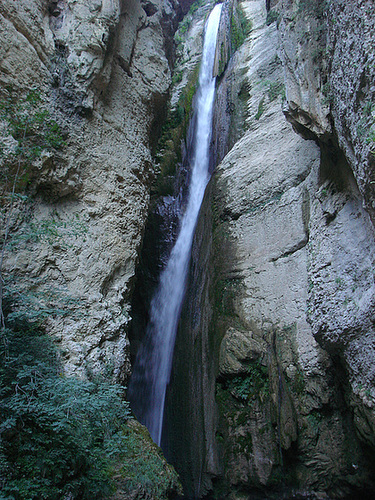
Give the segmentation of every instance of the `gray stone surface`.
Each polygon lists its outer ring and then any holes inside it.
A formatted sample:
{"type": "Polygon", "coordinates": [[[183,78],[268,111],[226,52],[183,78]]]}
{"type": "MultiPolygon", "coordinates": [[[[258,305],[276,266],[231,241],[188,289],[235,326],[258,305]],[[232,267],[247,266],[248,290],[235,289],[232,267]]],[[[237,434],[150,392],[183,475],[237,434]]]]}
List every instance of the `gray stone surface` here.
{"type": "MultiPolygon", "coordinates": [[[[373,419],[370,415],[374,400],[373,385],[374,293],[373,258],[374,254],[373,205],[374,201],[373,116],[374,75],[373,58],[374,37],[372,7],[371,2],[334,0],[326,4],[306,4],[301,8],[294,2],[279,2],[276,7],[281,14],[280,29],[280,51],[285,69],[287,102],[284,108],[287,117],[298,131],[305,134],[307,130],[320,141],[322,152],[322,163],[319,176],[318,190],[312,199],[309,246],[309,287],[308,316],[315,338],[334,356],[338,356],[348,374],[347,398],[351,405],[358,431],[371,428],[373,419]]],[[[364,431],[366,443],[375,443],[368,431],[364,431]]]]}
{"type": "Polygon", "coordinates": [[[298,484],[318,492],[327,491],[342,497],[354,485],[361,485],[367,473],[355,432],[359,433],[367,443],[372,442],[373,332],[373,277],[374,235],[369,215],[363,208],[363,198],[345,158],[334,149],[331,139],[330,106],[323,93],[324,69],[315,61],[313,51],[318,49],[322,40],[312,35],[321,21],[305,15],[292,3],[278,2],[283,17],[267,26],[263,2],[245,1],[241,3],[254,22],[254,30],[239,52],[237,65],[250,89],[247,105],[247,130],[225,157],[215,171],[213,208],[215,216],[215,232],[217,273],[221,287],[221,312],[217,324],[224,328],[220,351],[219,382],[224,389],[242,381],[260,389],[259,397],[249,403],[226,398],[219,408],[223,418],[219,426],[225,437],[226,477],[236,490],[253,483],[268,484],[280,463],[279,447],[286,451],[295,443],[300,462],[294,466],[298,484]],[[261,453],[256,447],[267,423],[274,429],[263,438],[267,444],[261,453]],[[267,371],[269,397],[265,385],[259,386],[262,367],[267,371]],[[355,466],[349,478],[346,472],[353,462],[355,466]],[[347,370],[347,378],[343,377],[342,366],[347,370]],[[349,423],[353,417],[356,429],[349,423]],[[308,28],[312,34],[306,38],[308,28]]]}
{"type": "Polygon", "coordinates": [[[130,320],[130,301],[136,265],[148,208],[152,164],[150,144],[154,121],[162,117],[170,83],[170,68],[165,49],[171,42],[165,38],[166,33],[173,30],[180,7],[177,2],[148,2],[147,14],[140,1],[90,1],[29,2],[21,1],[0,3],[0,29],[3,34],[0,50],[0,80],[2,89],[11,84],[19,94],[25,96],[29,89],[36,88],[42,95],[42,105],[67,133],[66,146],[59,152],[46,152],[32,165],[29,191],[32,196],[27,218],[20,224],[23,207],[19,207],[19,219],[12,218],[13,240],[22,232],[29,232],[31,224],[39,228],[52,221],[58,232],[54,238],[42,238],[27,245],[21,245],[5,254],[5,276],[16,276],[24,291],[44,298],[35,306],[66,310],[65,314],[50,315],[44,327],[59,342],[66,372],[85,376],[86,369],[100,370],[112,365],[119,379],[125,379],[129,373],[127,328],[130,320]]]}

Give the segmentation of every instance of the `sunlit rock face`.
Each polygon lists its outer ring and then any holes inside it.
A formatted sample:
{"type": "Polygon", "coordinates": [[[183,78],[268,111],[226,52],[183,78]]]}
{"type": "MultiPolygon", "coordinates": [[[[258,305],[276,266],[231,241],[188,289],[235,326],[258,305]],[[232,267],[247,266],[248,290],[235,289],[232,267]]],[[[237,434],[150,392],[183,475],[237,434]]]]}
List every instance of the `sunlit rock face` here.
{"type": "MultiPolygon", "coordinates": [[[[44,323],[46,329],[60,345],[66,372],[85,376],[87,369],[97,371],[109,366],[120,380],[129,375],[127,328],[130,320],[129,305],[137,259],[149,203],[149,188],[153,173],[150,145],[156,139],[165,115],[165,105],[170,84],[173,53],[173,34],[179,20],[189,7],[189,2],[95,0],[85,1],[62,0],[29,2],[20,0],[16,2],[2,2],[0,6],[0,30],[2,34],[0,53],[0,80],[2,90],[10,88],[22,103],[31,89],[38,93],[40,104],[59,125],[64,137],[64,146],[57,150],[43,151],[29,168],[28,200],[27,205],[19,202],[12,218],[10,242],[20,240],[19,235],[37,229],[38,236],[12,247],[5,255],[5,275],[15,279],[14,287],[21,287],[29,299],[32,294],[35,309],[48,309],[50,313],[44,323]]],[[[6,141],[12,140],[4,131],[6,141]]]]}
{"type": "Polygon", "coordinates": [[[311,207],[312,222],[310,226],[309,281],[310,285],[308,316],[316,340],[334,356],[338,356],[347,371],[346,401],[351,407],[356,429],[364,443],[374,443],[373,433],[374,427],[373,401],[374,397],[373,351],[374,329],[374,247],[373,216],[374,212],[373,97],[374,69],[373,65],[374,21],[370,2],[344,2],[337,0],[325,3],[314,2],[301,4],[278,2],[282,18],[280,23],[281,47],[286,75],[287,94],[286,115],[296,129],[319,138],[322,153],[318,189],[311,207]]]}
{"type": "MultiPolygon", "coordinates": [[[[371,186],[372,156],[371,128],[372,124],[371,95],[371,70],[358,61],[371,60],[370,19],[364,3],[331,1],[327,12],[319,2],[280,2],[244,1],[240,3],[253,25],[250,35],[225,67],[218,86],[214,133],[214,154],[221,162],[215,169],[197,230],[188,292],[180,329],[181,345],[177,349],[174,392],[184,386],[184,397],[179,399],[187,416],[182,436],[203,428],[207,461],[201,472],[202,491],[209,487],[207,478],[213,478],[213,489],[227,498],[245,498],[248,491],[263,490],[276,497],[289,488],[316,499],[325,494],[341,497],[362,490],[372,490],[371,471],[373,466],[368,457],[368,445],[373,446],[373,363],[374,231],[371,219],[371,196],[366,186],[371,186]],[[363,79],[344,78],[339,61],[350,48],[363,79]],[[349,25],[352,16],[357,16],[364,8],[364,33],[349,25]],[[354,125],[355,119],[367,126],[369,135],[360,142],[354,125]],[[361,87],[364,100],[354,104],[352,90],[361,87]],[[348,133],[343,130],[350,119],[354,121],[348,133]],[[346,24],[350,34],[350,44],[344,34],[346,24]],[[350,142],[354,144],[351,155],[346,151],[350,142]],[[336,97],[332,86],[340,86],[336,97]]],[[[195,439],[190,452],[192,458],[198,456],[195,439]]],[[[342,65],[350,65],[347,55],[342,65]]]]}

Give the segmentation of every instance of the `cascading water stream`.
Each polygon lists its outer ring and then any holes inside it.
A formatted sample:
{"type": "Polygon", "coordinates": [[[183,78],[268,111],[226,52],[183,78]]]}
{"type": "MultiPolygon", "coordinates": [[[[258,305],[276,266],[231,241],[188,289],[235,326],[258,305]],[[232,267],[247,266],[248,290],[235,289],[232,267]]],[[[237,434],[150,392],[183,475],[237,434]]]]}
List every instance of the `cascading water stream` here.
{"type": "Polygon", "coordinates": [[[186,285],[186,281],[194,233],[205,190],[209,179],[209,150],[212,128],[212,121],[215,90],[215,79],[212,75],[215,59],[217,35],[222,5],[218,4],[214,8],[206,22],[202,59],[199,77],[199,84],[195,110],[196,116],[196,125],[189,192],[186,208],[180,223],[180,230],[166,266],[160,275],[159,284],[150,306],[150,318],[144,342],[138,352],[129,388],[129,398],[131,402],[137,400],[136,406],[140,409],[136,417],[149,428],[152,439],[159,445],[161,441],[166,391],[170,376],[176,334],[186,285]]]}

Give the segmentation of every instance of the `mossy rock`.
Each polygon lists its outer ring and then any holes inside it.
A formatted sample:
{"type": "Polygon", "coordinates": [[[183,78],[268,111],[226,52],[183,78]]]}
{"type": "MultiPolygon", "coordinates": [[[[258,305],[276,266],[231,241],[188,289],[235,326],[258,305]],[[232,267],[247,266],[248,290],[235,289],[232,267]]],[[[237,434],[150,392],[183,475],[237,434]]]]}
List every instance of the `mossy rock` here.
{"type": "Polygon", "coordinates": [[[183,494],[179,477],[174,468],[166,461],[160,448],[153,442],[147,429],[134,419],[130,419],[124,427],[125,440],[127,449],[125,453],[121,455],[119,462],[114,469],[113,480],[117,489],[115,494],[110,500],[163,500],[183,494]]]}

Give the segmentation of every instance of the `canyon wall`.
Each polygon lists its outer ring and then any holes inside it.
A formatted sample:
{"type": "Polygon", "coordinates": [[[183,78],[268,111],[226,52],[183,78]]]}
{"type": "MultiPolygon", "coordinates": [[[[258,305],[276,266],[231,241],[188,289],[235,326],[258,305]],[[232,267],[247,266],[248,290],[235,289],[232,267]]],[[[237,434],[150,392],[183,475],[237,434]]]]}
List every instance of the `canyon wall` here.
{"type": "MultiPolygon", "coordinates": [[[[244,1],[240,4],[253,24],[252,32],[237,52],[234,66],[229,63],[218,89],[218,115],[216,127],[224,127],[234,109],[246,109],[245,130],[238,129],[238,120],[232,120],[237,141],[216,169],[202,217],[214,231],[208,258],[206,249],[193,265],[193,273],[202,272],[206,261],[209,270],[202,301],[189,322],[204,320],[190,332],[200,331],[210,355],[215,378],[211,378],[201,402],[202,418],[210,422],[209,434],[217,437],[208,457],[215,457],[213,468],[207,460],[206,471],[214,481],[214,491],[228,498],[243,498],[258,491],[276,497],[298,493],[317,499],[326,494],[340,498],[373,490],[371,450],[373,446],[374,404],[373,361],[374,282],[373,171],[373,117],[372,30],[373,16],[368,2],[272,2],[244,1]],[[215,391],[215,398],[206,398],[215,391]],[[211,319],[206,328],[207,314],[211,319]]],[[[200,277],[192,280],[192,289],[202,288],[200,277]]],[[[186,338],[190,327],[183,324],[186,338]]],[[[198,230],[197,247],[202,239],[198,230]]]]}
{"type": "MultiPolygon", "coordinates": [[[[179,21],[189,6],[189,1],[143,1],[93,0],[89,2],[64,0],[40,2],[0,2],[2,41],[0,59],[1,99],[11,111],[2,121],[4,152],[1,161],[12,177],[15,169],[11,165],[17,142],[9,131],[10,115],[28,116],[35,129],[37,120],[44,120],[50,128],[38,125],[38,141],[30,144],[42,150],[28,162],[22,161],[20,176],[26,174],[25,189],[26,197],[19,197],[11,215],[9,243],[4,254],[4,274],[11,309],[50,311],[43,321],[44,327],[60,346],[66,373],[85,377],[87,371],[114,370],[117,379],[125,381],[130,372],[127,332],[130,319],[130,303],[136,266],[148,210],[150,183],[154,175],[151,150],[155,145],[165,114],[164,110],[171,81],[171,66],[173,62],[173,34],[179,21]],[[60,137],[58,143],[45,145],[54,126],[60,137]],[[36,114],[43,110],[44,118],[36,114]]],[[[22,149],[22,134],[18,141],[22,149]]]]}
{"type": "MultiPolygon", "coordinates": [[[[300,494],[310,498],[337,497],[374,492],[372,455],[375,447],[374,376],[374,133],[374,20],[371,1],[242,0],[225,4],[215,69],[218,78],[217,101],[212,142],[214,174],[208,188],[194,244],[188,289],[179,332],[167,410],[167,454],[182,475],[189,495],[200,498],[212,490],[215,498],[241,499],[257,494],[277,498],[300,494]],[[251,31],[245,39],[239,28],[246,20],[251,31]]],[[[131,371],[128,332],[132,327],[132,347],[135,353],[155,278],[154,264],[160,267],[175,230],[176,217],[171,203],[176,165],[184,159],[179,150],[192,108],[204,21],[211,3],[196,8],[177,33],[177,63],[172,74],[175,58],[173,34],[191,2],[187,0],[109,0],[5,1],[0,2],[0,109],[3,239],[9,219],[9,235],[3,252],[4,312],[23,311],[27,317],[36,318],[59,346],[66,374],[86,377],[88,373],[110,371],[119,382],[126,382],[131,371]],[[165,203],[147,220],[150,203],[163,194],[165,203]],[[163,230],[169,233],[161,250],[152,246],[163,230]],[[9,201],[13,182],[18,196],[12,205],[9,201]],[[166,227],[155,227],[169,209],[166,227]]]]}
{"type": "MultiPolygon", "coordinates": [[[[0,159],[1,251],[0,304],[7,325],[30,328],[47,333],[57,345],[61,363],[59,369],[67,375],[90,380],[98,374],[124,384],[130,375],[128,330],[134,278],[148,213],[150,186],[155,174],[152,156],[165,118],[174,55],[173,32],[191,4],[190,0],[172,1],[109,0],[7,1],[0,0],[0,159]]],[[[151,499],[177,493],[180,487],[176,473],[165,461],[160,450],[152,443],[146,430],[130,421],[124,430],[122,447],[126,445],[126,460],[110,455],[111,471],[100,471],[115,484],[115,499],[144,498],[145,490],[151,499]],[[146,455],[149,464],[143,466],[146,455]]],[[[6,469],[7,463],[2,454],[2,485],[10,485],[14,468],[6,469]]],[[[56,451],[47,446],[38,457],[39,471],[56,451]]],[[[71,476],[81,473],[79,458],[71,465],[67,451],[66,466],[71,476]]],[[[37,498],[43,496],[32,476],[29,483],[37,498]]],[[[31,469],[28,463],[26,472],[20,464],[20,485],[31,469]]],[[[7,335],[1,314],[1,340],[6,345],[7,335]]],[[[65,476],[51,478],[55,483],[66,480],[65,476]]],[[[1,450],[3,454],[3,426],[1,450]]]]}

